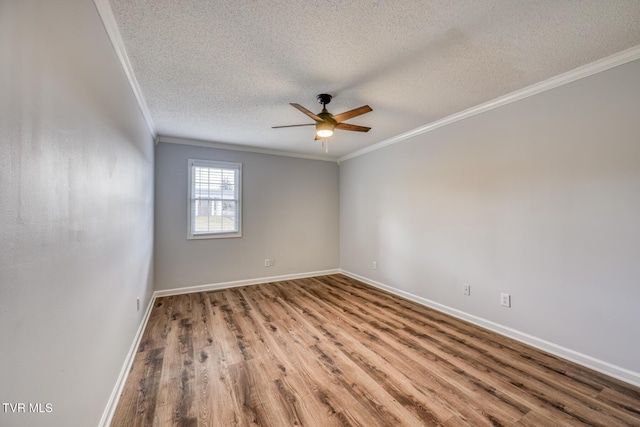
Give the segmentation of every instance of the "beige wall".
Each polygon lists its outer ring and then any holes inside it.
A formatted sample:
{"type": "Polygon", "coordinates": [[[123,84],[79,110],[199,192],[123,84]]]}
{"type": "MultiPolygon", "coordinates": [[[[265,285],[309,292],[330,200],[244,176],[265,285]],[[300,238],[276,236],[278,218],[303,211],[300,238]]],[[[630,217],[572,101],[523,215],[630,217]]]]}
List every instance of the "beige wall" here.
{"type": "Polygon", "coordinates": [[[630,371],[628,378],[640,383],[640,306],[640,64],[639,60],[438,129],[406,141],[341,163],[340,181],[341,243],[341,268],[364,277],[518,332],[569,350],[602,361],[630,371]],[[499,306],[500,292],[512,294],[512,309],[499,306]],[[463,296],[462,283],[471,284],[471,297],[463,296]],[[372,270],[372,261],[378,261],[378,270],[372,270]]]}
{"type": "Polygon", "coordinates": [[[338,165],[334,162],[312,160],[167,143],[161,143],[156,147],[155,262],[155,288],[161,290],[291,274],[321,271],[339,268],[338,165]],[[243,217],[242,238],[187,240],[187,162],[188,158],[226,161],[242,163],[242,179],[243,217]],[[266,258],[277,260],[274,267],[263,267],[266,258]]]}
{"type": "Polygon", "coordinates": [[[0,406],[0,426],[96,426],[102,416],[152,292],[153,198],[153,142],[93,3],[79,0],[43,1],[0,1],[0,403],[51,404],[52,413],[7,413],[0,406]],[[136,297],[141,297],[142,310],[136,311],[136,297]]]}

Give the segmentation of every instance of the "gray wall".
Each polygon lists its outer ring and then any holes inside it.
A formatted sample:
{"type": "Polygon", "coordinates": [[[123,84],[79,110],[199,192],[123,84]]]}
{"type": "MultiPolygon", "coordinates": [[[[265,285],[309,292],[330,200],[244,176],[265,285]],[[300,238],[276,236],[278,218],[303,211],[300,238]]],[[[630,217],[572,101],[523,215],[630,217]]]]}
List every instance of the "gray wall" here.
{"type": "Polygon", "coordinates": [[[632,371],[640,371],[640,63],[636,61],[438,129],[340,164],[341,267],[345,270],[447,306],[517,330],[632,371]],[[513,308],[502,308],[498,302],[501,291],[512,294],[513,308]],[[471,284],[471,297],[462,296],[462,283],[471,284]],[[378,270],[371,270],[373,261],[378,261],[378,270]]]}
{"type": "Polygon", "coordinates": [[[155,258],[155,287],[159,290],[281,275],[319,271],[339,268],[339,248],[338,165],[332,162],[286,157],[167,143],[161,143],[156,147],[155,258]],[[188,158],[226,161],[242,163],[242,179],[243,217],[242,238],[187,240],[187,162],[188,158]],[[276,259],[276,266],[266,268],[263,261],[267,258],[276,259]]]}
{"type": "Polygon", "coordinates": [[[53,413],[7,414],[0,406],[0,426],[92,426],[98,423],[112,391],[152,291],[153,193],[153,142],[92,1],[79,0],[43,1],[0,1],[0,381],[0,402],[52,404],[53,413]],[[143,308],[136,312],[136,297],[141,296],[143,308]]]}

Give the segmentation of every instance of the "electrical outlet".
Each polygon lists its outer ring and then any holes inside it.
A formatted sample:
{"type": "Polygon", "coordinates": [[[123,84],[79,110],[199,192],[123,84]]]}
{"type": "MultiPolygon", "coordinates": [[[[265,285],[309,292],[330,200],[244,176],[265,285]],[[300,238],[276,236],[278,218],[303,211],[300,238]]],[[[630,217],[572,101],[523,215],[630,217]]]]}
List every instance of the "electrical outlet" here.
{"type": "Polygon", "coordinates": [[[269,266],[275,266],[275,259],[269,259],[269,266]]]}
{"type": "Polygon", "coordinates": [[[137,311],[141,310],[140,309],[140,299],[138,296],[136,302],[137,311]]]}
{"type": "Polygon", "coordinates": [[[501,305],[507,307],[511,307],[511,295],[506,293],[501,293],[501,305]]]}
{"type": "Polygon", "coordinates": [[[264,261],[264,265],[265,267],[269,267],[270,265],[270,261],[269,259],[265,259],[264,261]]]}
{"type": "Polygon", "coordinates": [[[464,284],[463,287],[463,294],[466,296],[470,296],[470,285],[468,284],[464,284]]]}
{"type": "Polygon", "coordinates": [[[372,265],[372,269],[375,270],[377,269],[377,262],[375,261],[373,261],[372,265]]]}

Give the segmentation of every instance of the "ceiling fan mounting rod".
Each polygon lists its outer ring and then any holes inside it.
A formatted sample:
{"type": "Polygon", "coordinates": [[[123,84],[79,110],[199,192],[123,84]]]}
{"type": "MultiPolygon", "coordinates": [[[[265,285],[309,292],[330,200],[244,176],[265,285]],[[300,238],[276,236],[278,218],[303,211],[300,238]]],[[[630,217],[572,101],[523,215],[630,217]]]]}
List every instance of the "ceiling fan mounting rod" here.
{"type": "Polygon", "coordinates": [[[323,105],[323,109],[325,106],[325,105],[330,103],[332,98],[332,95],[328,94],[318,94],[317,97],[318,102],[323,105]]]}

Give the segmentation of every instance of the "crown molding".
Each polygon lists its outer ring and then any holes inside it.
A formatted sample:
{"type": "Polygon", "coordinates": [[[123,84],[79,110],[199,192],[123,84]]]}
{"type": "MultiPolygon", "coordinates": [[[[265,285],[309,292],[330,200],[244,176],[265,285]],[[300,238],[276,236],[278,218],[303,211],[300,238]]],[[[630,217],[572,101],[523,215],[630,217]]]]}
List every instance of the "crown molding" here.
{"type": "Polygon", "coordinates": [[[345,155],[337,159],[291,152],[257,148],[255,147],[169,137],[159,137],[148,106],[135,76],[114,16],[108,0],[94,0],[94,3],[137,101],[140,109],[155,141],[189,145],[283,156],[335,162],[339,163],[366,154],[470,117],[517,101],[598,73],[640,58],[640,45],[628,49],[535,84],[526,87],[438,120],[397,135],[364,148],[345,155]]]}
{"type": "Polygon", "coordinates": [[[108,0],[94,0],[94,4],[102,21],[109,38],[135,97],[141,112],[151,133],[153,138],[157,139],[157,131],[147,104],[136,78],[127,54],[119,29],[108,0]]]}
{"type": "Polygon", "coordinates": [[[310,155],[292,152],[267,149],[260,148],[251,146],[213,142],[209,141],[185,138],[165,136],[159,136],[157,140],[160,143],[168,143],[175,144],[196,146],[208,148],[213,148],[236,151],[248,152],[273,155],[323,161],[334,162],[338,162],[337,158],[326,157],[314,155],[310,155]]]}
{"type": "Polygon", "coordinates": [[[360,156],[400,142],[439,128],[476,115],[538,94],[612,68],[635,60],[640,59],[640,45],[639,45],[572,70],[543,81],[494,99],[422,126],[343,156],[337,160],[340,162],[360,156]]]}

